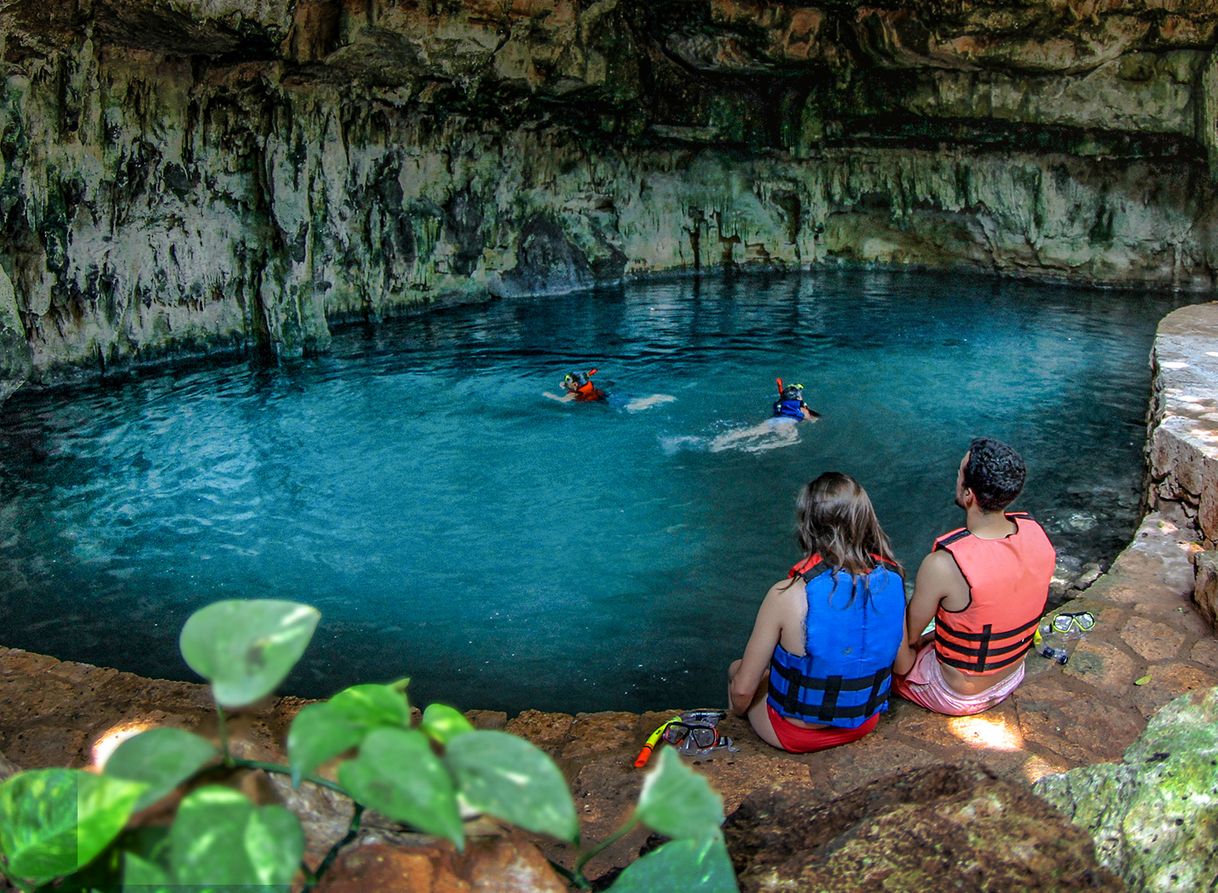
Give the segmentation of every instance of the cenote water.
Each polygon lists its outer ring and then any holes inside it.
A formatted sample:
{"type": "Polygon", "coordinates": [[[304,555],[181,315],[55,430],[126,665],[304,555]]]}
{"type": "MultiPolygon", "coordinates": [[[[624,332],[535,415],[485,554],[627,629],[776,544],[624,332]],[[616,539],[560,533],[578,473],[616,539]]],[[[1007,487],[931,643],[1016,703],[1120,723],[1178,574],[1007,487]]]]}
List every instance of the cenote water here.
{"type": "Polygon", "coordinates": [[[963,523],[952,499],[956,466],[972,435],[990,434],[1018,446],[1029,465],[1029,484],[1017,505],[1043,520],[1060,552],[1074,561],[1109,560],[1132,535],[1137,515],[1153,330],[1174,299],[913,275],[845,273],[796,278],[654,283],[601,292],[449,309],[337,336],[330,356],[269,369],[242,365],[144,373],[74,391],[18,394],[1,409],[0,643],[167,678],[193,678],[177,653],[177,634],[190,611],[221,598],[285,598],[311,603],[324,613],[317,636],[284,691],[322,697],[350,684],[410,677],[414,702],[500,709],[642,709],[721,704],[725,664],[740,654],[762,594],[794,562],[794,502],[799,486],[826,469],[849,471],[866,486],[910,576],[934,535],[963,523]],[[766,419],[778,376],[801,383],[822,420],[799,426],[797,441],[745,437],[720,450],[724,435],[766,419]],[[563,404],[545,398],[566,371],[595,367],[610,404],[563,404]],[[673,398],[631,411],[631,402],[655,395],[673,398]]]}

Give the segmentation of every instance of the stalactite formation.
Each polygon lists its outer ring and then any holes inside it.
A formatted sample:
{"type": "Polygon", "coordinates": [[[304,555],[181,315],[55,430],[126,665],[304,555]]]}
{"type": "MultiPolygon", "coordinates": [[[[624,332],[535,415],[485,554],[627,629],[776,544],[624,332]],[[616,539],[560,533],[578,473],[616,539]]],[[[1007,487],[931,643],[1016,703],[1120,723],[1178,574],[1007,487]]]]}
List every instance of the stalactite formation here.
{"type": "Polygon", "coordinates": [[[441,2],[306,0],[113,0],[60,4],[13,0],[0,8],[0,397],[27,378],[45,381],[175,353],[233,350],[292,356],[325,350],[336,322],[379,319],[428,302],[525,292],[555,293],[657,271],[765,268],[785,271],[850,261],[970,270],[1089,284],[1207,290],[1214,283],[1218,3],[968,0],[805,5],[745,0],[445,0],[441,2]]]}

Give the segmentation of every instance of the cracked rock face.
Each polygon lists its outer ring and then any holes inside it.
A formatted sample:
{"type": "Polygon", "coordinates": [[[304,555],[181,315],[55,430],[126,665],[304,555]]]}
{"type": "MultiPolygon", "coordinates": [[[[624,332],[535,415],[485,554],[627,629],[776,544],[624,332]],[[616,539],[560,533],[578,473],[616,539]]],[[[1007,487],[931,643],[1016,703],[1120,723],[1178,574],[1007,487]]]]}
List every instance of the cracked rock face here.
{"type": "Polygon", "coordinates": [[[656,271],[878,262],[1102,284],[1209,290],[1215,269],[1213,163],[1218,156],[1218,2],[1066,2],[764,3],[745,0],[507,0],[204,0],[100,0],[72,5],[7,0],[0,10],[0,396],[26,380],[47,381],[167,354],[227,350],[293,355],[325,350],[335,322],[378,318],[433,301],[570,289],[656,271]]]}
{"type": "Polygon", "coordinates": [[[1073,824],[1088,831],[1096,841],[1096,853],[1101,864],[1122,876],[1133,890],[1167,891],[1211,888],[1218,875],[1218,830],[1214,821],[1214,801],[1218,794],[1218,688],[1177,697],[1151,720],[1142,736],[1126,750],[1122,763],[1087,766],[1042,778],[1034,786],[1038,793],[1069,816],[1073,824]]]}

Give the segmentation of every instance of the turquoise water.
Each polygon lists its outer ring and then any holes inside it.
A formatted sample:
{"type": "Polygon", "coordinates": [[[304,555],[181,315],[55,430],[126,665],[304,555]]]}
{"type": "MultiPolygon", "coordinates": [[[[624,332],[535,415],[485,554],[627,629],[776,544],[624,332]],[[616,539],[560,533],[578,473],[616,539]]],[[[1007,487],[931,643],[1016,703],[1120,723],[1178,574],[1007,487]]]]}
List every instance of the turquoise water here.
{"type": "Polygon", "coordinates": [[[721,703],[724,667],[743,649],[761,596],[795,559],[793,502],[800,485],[826,469],[846,470],[863,482],[911,575],[933,536],[963,522],[952,501],[956,465],[973,434],[1003,437],[1024,452],[1031,479],[1017,506],[1035,513],[1071,561],[1109,559],[1131,537],[1137,514],[1152,332],[1173,299],[918,275],[844,273],[787,279],[655,283],[581,295],[456,308],[338,336],[331,356],[267,370],[245,365],[147,373],[70,392],[19,394],[0,409],[0,643],[164,677],[192,678],[177,654],[176,635],[191,610],[221,597],[293,598],[324,612],[317,636],[285,690],[320,697],[352,683],[411,677],[415,702],[442,700],[464,708],[593,710],[721,703]],[[768,415],[776,376],[803,383],[821,421],[717,447],[768,415]],[[565,371],[595,367],[610,404],[561,404],[545,398],[565,371]],[[658,395],[660,400],[633,412],[630,403],[658,395]]]}

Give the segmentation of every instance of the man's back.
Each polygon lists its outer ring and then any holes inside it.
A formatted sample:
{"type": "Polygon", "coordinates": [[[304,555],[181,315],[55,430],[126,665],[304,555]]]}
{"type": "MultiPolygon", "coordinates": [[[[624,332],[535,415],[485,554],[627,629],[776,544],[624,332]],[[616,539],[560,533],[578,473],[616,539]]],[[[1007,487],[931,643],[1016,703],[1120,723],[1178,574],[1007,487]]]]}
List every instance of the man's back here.
{"type": "Polygon", "coordinates": [[[1038,621],[1043,612],[1055,564],[1055,552],[1041,526],[1025,515],[1007,515],[1014,532],[998,538],[979,537],[965,528],[937,539],[934,551],[950,555],[957,574],[949,597],[941,600],[936,611],[935,653],[945,679],[953,689],[965,694],[976,694],[1015,672],[1030,644],[1038,621]]]}
{"type": "Polygon", "coordinates": [[[967,715],[987,709],[1008,696],[1023,678],[1023,661],[1044,608],[1056,560],[1055,552],[1042,527],[1026,515],[1004,512],[1022,489],[1027,472],[1022,459],[1010,446],[989,438],[975,438],[957,468],[955,503],[965,511],[966,526],[936,539],[934,550],[922,561],[908,608],[906,640],[894,665],[895,687],[901,695],[940,713],[967,715]],[[932,619],[936,622],[933,637],[920,634],[932,619]]]}

